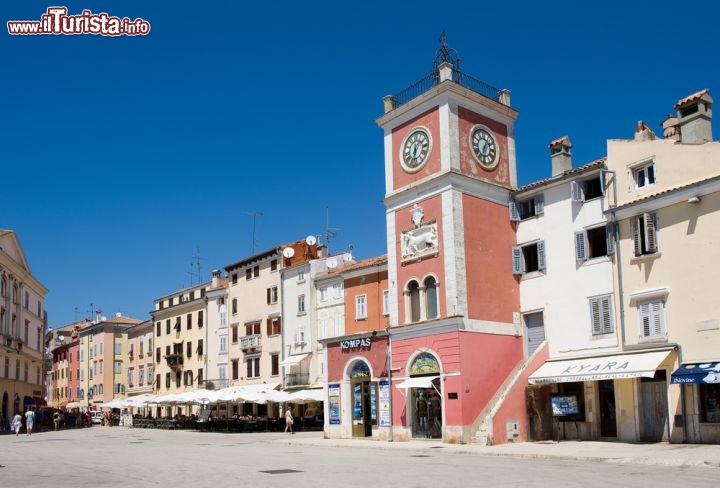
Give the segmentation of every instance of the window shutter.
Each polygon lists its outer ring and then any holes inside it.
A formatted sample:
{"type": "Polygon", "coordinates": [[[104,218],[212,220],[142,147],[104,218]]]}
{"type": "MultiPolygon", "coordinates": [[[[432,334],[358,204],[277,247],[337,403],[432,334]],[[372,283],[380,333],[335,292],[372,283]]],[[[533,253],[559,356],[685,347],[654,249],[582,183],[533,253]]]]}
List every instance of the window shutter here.
{"type": "Polygon", "coordinates": [[[650,336],[650,302],[645,302],[640,304],[640,310],[641,332],[641,336],[646,338],[650,336]]]}
{"type": "Polygon", "coordinates": [[[597,335],[601,334],[601,320],[600,303],[598,298],[594,298],[590,300],[591,315],[592,327],[592,334],[597,335]]]}
{"type": "Polygon", "coordinates": [[[271,318],[267,318],[266,321],[266,335],[269,336],[273,335],[272,332],[272,320],[271,318]]]}
{"type": "Polygon", "coordinates": [[[266,291],[266,298],[267,304],[270,304],[271,302],[271,288],[267,288],[266,291]]]}
{"type": "Polygon", "coordinates": [[[613,222],[606,223],[606,240],[607,254],[609,255],[615,253],[615,244],[614,246],[615,241],[614,236],[615,226],[613,222]]]}
{"type": "Polygon", "coordinates": [[[523,274],[523,266],[522,249],[519,247],[512,247],[512,264],[513,274],[523,274]]]}
{"type": "Polygon", "coordinates": [[[518,221],[521,219],[520,218],[516,202],[512,201],[510,202],[509,203],[509,208],[510,220],[513,221],[518,221]]]}
{"type": "Polygon", "coordinates": [[[575,234],[576,260],[578,262],[583,262],[588,259],[587,252],[587,237],[585,231],[576,231],[575,234]]]}
{"type": "Polygon", "coordinates": [[[539,270],[543,270],[546,268],[545,255],[544,241],[540,241],[537,243],[538,263],[538,268],[539,270]]]}
{"type": "Polygon", "coordinates": [[[632,235],[634,248],[634,252],[635,256],[642,256],[641,227],[641,217],[636,217],[631,221],[632,229],[632,235]]]}
{"type": "Polygon", "coordinates": [[[658,300],[651,303],[652,327],[653,337],[661,337],[665,335],[664,318],[663,309],[663,305],[662,301],[658,300]]]}
{"type": "Polygon", "coordinates": [[[611,305],[611,296],[605,296],[600,299],[601,316],[602,320],[601,333],[611,333],[613,330],[612,324],[611,305]]]}
{"type": "Polygon", "coordinates": [[[534,197],[535,215],[542,215],[544,212],[544,196],[543,194],[539,194],[534,197]]]}
{"type": "Polygon", "coordinates": [[[576,181],[571,181],[571,200],[574,202],[580,202],[584,201],[584,193],[583,188],[581,183],[576,181]]]}
{"type": "Polygon", "coordinates": [[[643,216],[644,224],[645,240],[647,249],[645,250],[649,253],[654,253],[658,251],[657,244],[656,214],[645,213],[643,216]]]}

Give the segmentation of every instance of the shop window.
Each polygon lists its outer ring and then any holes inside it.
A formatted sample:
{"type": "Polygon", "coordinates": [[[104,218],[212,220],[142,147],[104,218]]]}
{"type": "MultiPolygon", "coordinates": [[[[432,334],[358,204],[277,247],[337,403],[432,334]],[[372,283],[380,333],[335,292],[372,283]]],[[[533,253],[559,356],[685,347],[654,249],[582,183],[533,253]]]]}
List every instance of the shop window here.
{"type": "Polygon", "coordinates": [[[720,384],[699,384],[700,408],[700,422],[707,423],[720,423],[720,384]]]}
{"type": "Polygon", "coordinates": [[[584,388],[584,382],[571,382],[569,383],[558,383],[558,393],[565,396],[575,396],[577,400],[578,413],[573,415],[565,415],[557,418],[560,421],[585,422],[584,388]]]}

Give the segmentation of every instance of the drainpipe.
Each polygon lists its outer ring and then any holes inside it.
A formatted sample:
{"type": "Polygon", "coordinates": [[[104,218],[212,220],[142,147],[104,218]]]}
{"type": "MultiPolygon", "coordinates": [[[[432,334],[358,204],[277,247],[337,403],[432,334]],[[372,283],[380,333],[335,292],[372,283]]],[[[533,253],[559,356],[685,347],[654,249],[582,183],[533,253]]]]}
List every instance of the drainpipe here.
{"type": "MultiPolygon", "coordinates": [[[[666,347],[671,346],[677,351],[679,364],[682,364],[682,346],[678,343],[662,343],[630,344],[626,344],[625,321],[624,294],[622,274],[620,236],[616,218],[617,194],[617,189],[616,172],[606,169],[601,171],[603,173],[611,173],[613,176],[613,205],[609,206],[613,228],[615,250],[617,261],[618,291],[620,306],[621,347],[623,351],[654,349],[660,346],[666,347]]],[[[687,424],[684,385],[680,385],[682,415],[683,431],[683,443],[687,443],[687,424]]],[[[670,412],[668,409],[668,443],[670,439],[670,412]]]]}
{"type": "Polygon", "coordinates": [[[388,345],[388,389],[390,390],[388,396],[388,408],[390,411],[390,432],[388,438],[388,442],[394,442],[393,431],[392,401],[392,392],[393,394],[392,385],[392,340],[390,336],[390,326],[384,328],[387,335],[388,345]]]}

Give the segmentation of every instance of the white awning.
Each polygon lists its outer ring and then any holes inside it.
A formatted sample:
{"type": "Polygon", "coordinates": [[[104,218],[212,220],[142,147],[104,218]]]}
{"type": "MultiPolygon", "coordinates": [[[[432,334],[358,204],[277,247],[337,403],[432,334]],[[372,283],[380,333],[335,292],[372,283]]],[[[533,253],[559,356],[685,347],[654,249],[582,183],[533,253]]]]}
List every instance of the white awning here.
{"type": "Polygon", "coordinates": [[[395,385],[397,389],[420,388],[432,388],[433,386],[432,381],[439,378],[439,374],[434,376],[410,377],[399,383],[395,385]]]}
{"type": "Polygon", "coordinates": [[[573,382],[644,377],[653,377],[660,364],[667,358],[671,351],[664,351],[617,355],[561,361],[547,361],[531,375],[528,380],[530,384],[539,384],[573,382]]]}
{"type": "Polygon", "coordinates": [[[299,364],[303,359],[307,358],[310,354],[311,353],[305,353],[303,354],[293,355],[286,358],[280,362],[280,366],[289,366],[299,364]]]}

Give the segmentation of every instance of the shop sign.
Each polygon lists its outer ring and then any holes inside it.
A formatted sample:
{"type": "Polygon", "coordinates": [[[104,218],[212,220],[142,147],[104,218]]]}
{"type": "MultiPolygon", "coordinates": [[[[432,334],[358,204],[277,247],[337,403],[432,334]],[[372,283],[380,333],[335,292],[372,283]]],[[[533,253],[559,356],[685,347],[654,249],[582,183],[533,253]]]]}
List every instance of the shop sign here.
{"type": "Polygon", "coordinates": [[[346,351],[364,348],[370,348],[372,343],[371,338],[369,337],[362,338],[345,340],[340,342],[341,350],[346,351]]]}

